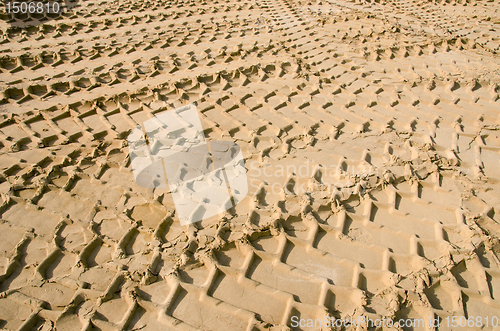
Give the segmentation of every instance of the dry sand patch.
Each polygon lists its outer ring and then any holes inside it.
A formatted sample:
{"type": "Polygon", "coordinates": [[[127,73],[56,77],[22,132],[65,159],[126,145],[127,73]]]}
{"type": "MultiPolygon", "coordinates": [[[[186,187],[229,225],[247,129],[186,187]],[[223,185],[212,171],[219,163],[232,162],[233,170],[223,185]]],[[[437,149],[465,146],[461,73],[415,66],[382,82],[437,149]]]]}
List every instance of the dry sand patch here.
{"type": "Polygon", "coordinates": [[[0,48],[0,328],[8,330],[293,330],[292,316],[308,319],[369,317],[373,319],[425,319],[457,316],[489,318],[489,326],[500,311],[499,218],[500,140],[499,129],[500,19],[498,3],[483,0],[413,1],[299,1],[295,0],[211,1],[80,1],[73,11],[57,19],[21,29],[10,26],[7,15],[2,14],[0,48]],[[233,209],[203,222],[183,227],[178,222],[169,190],[142,188],[134,182],[126,140],[130,130],[157,114],[188,104],[197,104],[206,139],[236,141],[242,148],[249,177],[249,195],[233,209]]]}

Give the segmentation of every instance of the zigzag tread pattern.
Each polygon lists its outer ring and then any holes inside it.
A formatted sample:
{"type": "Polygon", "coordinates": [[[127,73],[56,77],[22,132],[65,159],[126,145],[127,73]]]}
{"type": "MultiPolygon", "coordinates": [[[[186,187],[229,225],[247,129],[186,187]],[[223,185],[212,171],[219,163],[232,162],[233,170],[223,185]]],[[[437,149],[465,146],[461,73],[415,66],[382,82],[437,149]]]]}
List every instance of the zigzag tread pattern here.
{"type": "Polygon", "coordinates": [[[467,0],[323,0],[226,0],[83,1],[56,19],[40,24],[25,22],[25,29],[9,25],[14,18],[1,8],[0,73],[0,329],[11,330],[306,330],[292,325],[292,316],[308,319],[336,318],[413,319],[496,316],[500,310],[500,199],[500,110],[499,5],[493,1],[467,0]],[[168,189],[144,189],[134,183],[126,139],[131,129],[159,113],[189,104],[196,104],[207,139],[236,141],[243,150],[249,183],[249,197],[224,214],[181,228],[168,189]]]}

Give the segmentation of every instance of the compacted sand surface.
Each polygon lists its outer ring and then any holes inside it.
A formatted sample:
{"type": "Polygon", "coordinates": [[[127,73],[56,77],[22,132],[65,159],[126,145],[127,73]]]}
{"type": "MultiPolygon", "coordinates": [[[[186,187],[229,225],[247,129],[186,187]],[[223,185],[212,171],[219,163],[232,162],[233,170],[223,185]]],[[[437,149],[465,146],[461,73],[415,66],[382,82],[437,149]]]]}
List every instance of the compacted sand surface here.
{"type": "Polygon", "coordinates": [[[495,1],[478,0],[308,1],[287,0],[81,1],[64,15],[42,22],[19,22],[4,13],[0,17],[0,325],[4,330],[279,330],[322,329],[308,327],[304,321],[326,317],[425,320],[425,325],[394,330],[436,330],[428,321],[438,319],[442,325],[438,330],[481,329],[490,330],[500,323],[500,98],[500,5],[495,1]],[[130,130],[157,114],[189,104],[197,106],[207,140],[235,141],[243,149],[250,194],[233,209],[199,223],[181,227],[169,189],[144,189],[135,183],[126,142],[130,130]],[[451,327],[452,317],[462,317],[462,327],[451,327]],[[465,318],[477,323],[464,325],[465,318]]]}

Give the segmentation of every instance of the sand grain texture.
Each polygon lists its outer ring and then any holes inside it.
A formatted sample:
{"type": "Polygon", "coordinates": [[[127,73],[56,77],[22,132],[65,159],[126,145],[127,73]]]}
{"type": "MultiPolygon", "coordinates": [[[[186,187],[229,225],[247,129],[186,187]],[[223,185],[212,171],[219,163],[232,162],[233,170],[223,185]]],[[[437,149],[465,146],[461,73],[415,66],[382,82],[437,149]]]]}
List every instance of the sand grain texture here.
{"type": "Polygon", "coordinates": [[[2,13],[0,55],[0,329],[13,330],[289,330],[292,316],[310,318],[364,316],[389,319],[464,316],[492,317],[500,315],[500,156],[500,16],[498,3],[484,0],[408,1],[299,1],[295,0],[221,1],[89,1],[80,1],[72,11],[42,24],[28,23],[24,30],[9,25],[9,16],[2,13]],[[198,107],[207,139],[235,141],[243,148],[250,187],[249,197],[224,215],[181,228],[168,189],[143,189],[134,183],[126,141],[130,130],[156,114],[193,103],[198,107]]]}

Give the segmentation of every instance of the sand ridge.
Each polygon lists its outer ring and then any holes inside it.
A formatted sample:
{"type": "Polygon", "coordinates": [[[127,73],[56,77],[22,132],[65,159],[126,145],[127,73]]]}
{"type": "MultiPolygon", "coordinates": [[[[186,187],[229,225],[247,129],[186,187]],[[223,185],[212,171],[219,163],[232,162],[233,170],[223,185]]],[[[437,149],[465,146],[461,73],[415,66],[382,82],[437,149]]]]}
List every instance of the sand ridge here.
{"type": "Polygon", "coordinates": [[[334,317],[415,318],[498,315],[500,286],[498,201],[499,179],[499,5],[490,1],[331,1],[261,0],[257,1],[84,1],[64,17],[22,30],[9,25],[2,16],[0,55],[1,110],[0,119],[0,327],[7,330],[291,330],[291,317],[312,318],[334,317]],[[242,147],[248,172],[250,191],[247,199],[220,216],[182,228],[168,190],[140,188],[133,179],[126,140],[130,130],[156,114],[192,103],[197,105],[207,140],[234,140],[242,147]]]}

